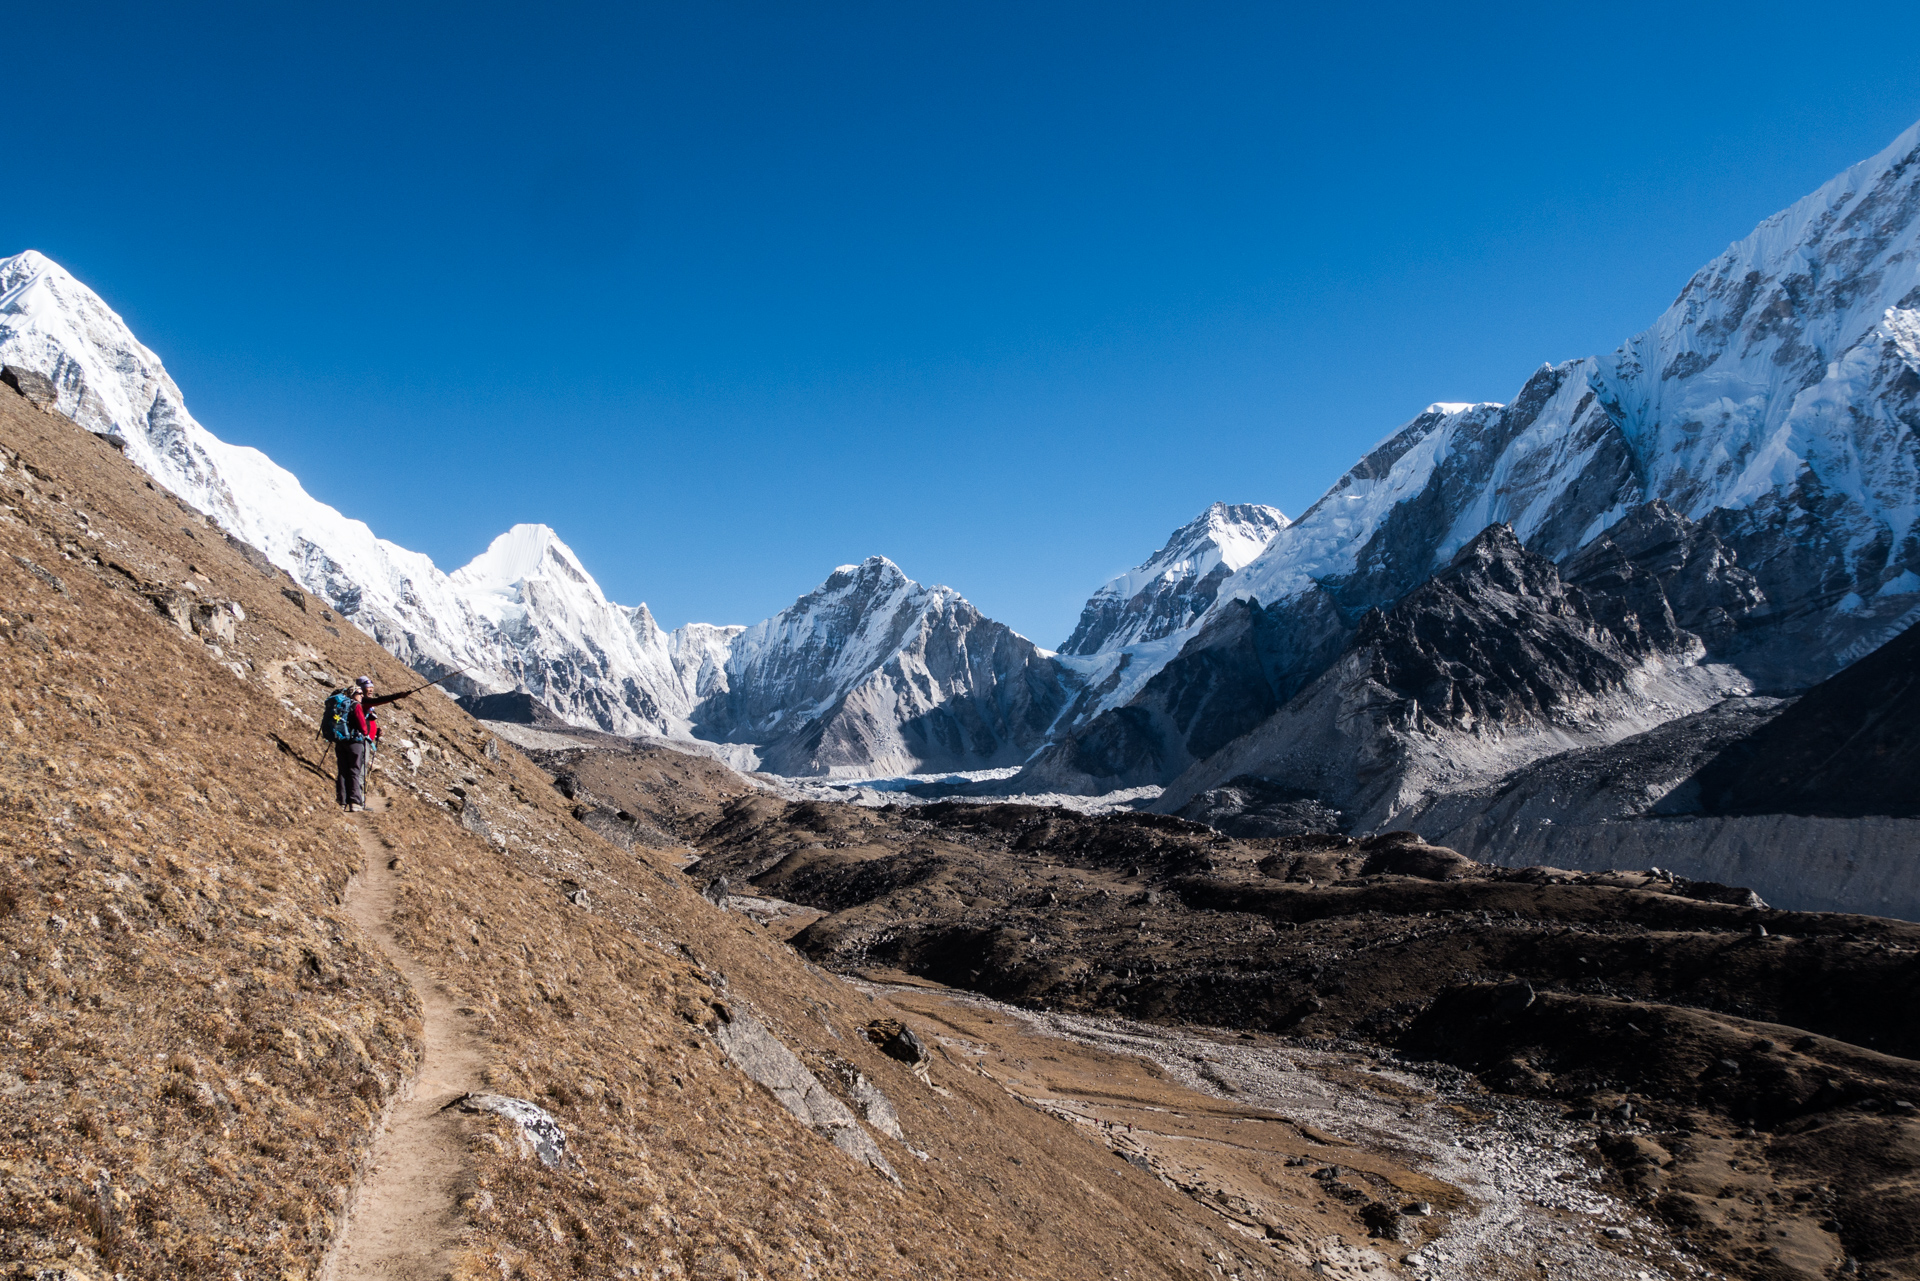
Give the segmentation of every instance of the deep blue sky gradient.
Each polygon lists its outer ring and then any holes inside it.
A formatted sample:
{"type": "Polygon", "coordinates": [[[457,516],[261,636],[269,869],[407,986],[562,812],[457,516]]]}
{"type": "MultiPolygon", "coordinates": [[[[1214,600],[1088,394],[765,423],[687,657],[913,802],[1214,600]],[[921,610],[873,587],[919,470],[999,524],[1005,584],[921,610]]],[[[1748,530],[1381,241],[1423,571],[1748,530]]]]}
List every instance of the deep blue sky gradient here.
{"type": "Polygon", "coordinates": [[[1920,118],[1920,5],[1868,3],[1835,18],[1783,3],[1434,6],[719,4],[663,6],[171,6],[68,3],[9,14],[0,253],[38,247],[96,288],[167,363],[197,417],[220,436],[265,449],[323,499],[452,570],[514,521],[552,523],[617,601],[651,603],[662,623],[754,621],[788,604],[837,564],[880,552],[1050,646],[1064,639],[1085,596],[1214,499],[1270,502],[1298,515],[1365,449],[1433,400],[1507,400],[1537,364],[1608,350],[1655,318],[1692,273],[1732,240],[1920,118]]]}

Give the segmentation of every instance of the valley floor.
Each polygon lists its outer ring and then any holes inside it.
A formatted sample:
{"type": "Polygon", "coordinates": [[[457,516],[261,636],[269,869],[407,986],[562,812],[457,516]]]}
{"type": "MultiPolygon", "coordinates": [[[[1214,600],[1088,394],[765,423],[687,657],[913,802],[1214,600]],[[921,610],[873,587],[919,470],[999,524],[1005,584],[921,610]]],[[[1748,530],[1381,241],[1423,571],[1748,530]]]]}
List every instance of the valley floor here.
{"type": "Polygon", "coordinates": [[[1317,1048],[1269,1036],[1022,1009],[935,985],[897,982],[861,984],[921,1018],[948,1052],[1043,1111],[1064,1120],[1303,1268],[1334,1277],[1577,1278],[1586,1281],[1705,1276],[1706,1268],[1676,1250],[1667,1228],[1621,1195],[1587,1134],[1551,1106],[1492,1095],[1465,1073],[1354,1048],[1317,1048]],[[1349,1214],[1357,1206],[1370,1231],[1355,1237],[1349,1214]]]}

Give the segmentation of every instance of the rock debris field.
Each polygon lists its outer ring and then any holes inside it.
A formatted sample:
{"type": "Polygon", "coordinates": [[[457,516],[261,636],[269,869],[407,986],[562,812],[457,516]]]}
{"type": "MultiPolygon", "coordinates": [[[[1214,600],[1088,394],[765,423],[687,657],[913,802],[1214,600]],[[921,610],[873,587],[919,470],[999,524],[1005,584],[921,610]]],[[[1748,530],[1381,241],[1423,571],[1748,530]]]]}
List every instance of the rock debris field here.
{"type": "MultiPolygon", "coordinates": [[[[1272,1180],[1228,1181],[1216,1153],[1227,1141],[1177,1131],[1172,1121],[1184,1112],[1224,1109],[1243,1124],[1262,1112],[1281,1124],[1236,1127],[1321,1136],[1273,1148],[1303,1147],[1311,1160],[1283,1159],[1283,1181],[1362,1188],[1399,1212],[1387,1233],[1356,1239],[1294,1231],[1286,1243],[1302,1265],[1332,1276],[1498,1277],[1543,1275],[1609,1281],[1710,1276],[1708,1268],[1674,1250],[1669,1231],[1611,1188],[1603,1162],[1580,1155],[1591,1137],[1542,1103],[1492,1096],[1458,1069],[1409,1063],[1351,1047],[1334,1051],[1278,1042],[1250,1044],[1229,1033],[1116,1019],[1023,1010],[971,994],[877,983],[872,989],[947,1024],[939,1039],[1039,1106],[1078,1123],[1189,1195],[1233,1209],[1273,1198],[1272,1180]],[[1061,1087],[1058,1069],[1034,1072],[1036,1061],[1074,1052],[1071,1047],[1139,1057],[1164,1074],[1116,1099],[1111,1074],[1090,1063],[1104,1089],[1078,1095],[1061,1087]],[[1370,1174],[1340,1164],[1349,1146],[1405,1165],[1370,1174]],[[1413,1170],[1445,1186],[1430,1202],[1394,1187],[1413,1170]]],[[[1243,1132],[1230,1141],[1236,1149],[1250,1143],[1243,1132]]]]}

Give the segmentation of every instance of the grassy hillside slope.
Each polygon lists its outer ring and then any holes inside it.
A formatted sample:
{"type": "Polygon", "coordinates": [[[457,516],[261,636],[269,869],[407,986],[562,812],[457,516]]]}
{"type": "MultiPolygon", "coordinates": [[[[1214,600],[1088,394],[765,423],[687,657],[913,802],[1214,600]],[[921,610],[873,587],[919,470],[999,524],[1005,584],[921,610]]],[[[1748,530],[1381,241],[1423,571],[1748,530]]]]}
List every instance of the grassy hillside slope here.
{"type": "Polygon", "coordinates": [[[1195,1275],[1204,1256],[1251,1275],[1286,1275],[1285,1266],[1240,1264],[1249,1249],[1172,1190],[937,1052],[924,1082],[859,1035],[869,1021],[902,1013],[823,974],[761,929],[700,899],[671,851],[611,845],[580,823],[548,777],[432,691],[387,709],[387,740],[372,781],[383,811],[348,817],[333,807],[330,758],[313,725],[326,688],[363,672],[393,690],[413,678],[375,644],[159,489],[101,440],[0,390],[0,1006],[0,1275],[16,1260],[81,1276],[316,1278],[335,1242],[387,1110],[408,1091],[431,995],[454,1012],[481,1065],[469,1087],[537,1102],[565,1128],[577,1168],[549,1169],[525,1155],[508,1123],[487,1115],[458,1121],[450,1273],[459,1277],[687,1276],[1076,1277],[1195,1275]],[[870,1131],[900,1183],[841,1152],[725,1059],[714,1033],[744,1011],[768,1026],[834,1094],[863,1076],[891,1099],[904,1142],[870,1131]],[[434,992],[417,991],[348,909],[374,877],[391,878],[391,936],[434,992]]]}

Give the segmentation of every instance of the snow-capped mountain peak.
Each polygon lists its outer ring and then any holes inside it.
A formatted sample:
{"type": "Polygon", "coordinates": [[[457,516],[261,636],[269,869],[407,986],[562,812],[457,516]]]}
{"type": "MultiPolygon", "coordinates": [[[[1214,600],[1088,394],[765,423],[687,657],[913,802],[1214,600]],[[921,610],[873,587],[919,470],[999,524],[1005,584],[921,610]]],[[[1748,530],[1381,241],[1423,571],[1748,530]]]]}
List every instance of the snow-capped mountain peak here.
{"type": "Polygon", "coordinates": [[[1656,500],[1711,528],[1758,577],[1769,604],[1752,618],[1792,619],[1790,626],[1754,630],[1742,660],[1761,679],[1799,684],[1823,676],[1850,646],[1884,636],[1920,599],[1878,595],[1920,561],[1920,456],[1913,424],[1920,421],[1920,123],[1883,150],[1766,221],[1695,274],[1657,323],[1609,355],[1540,368],[1510,405],[1434,405],[1368,454],[1219,593],[1272,604],[1316,591],[1330,592],[1346,613],[1393,601],[1429,576],[1488,523],[1508,521],[1530,549],[1563,560],[1642,503],[1656,500]]]}
{"type": "Polygon", "coordinates": [[[1171,535],[1166,544],[1144,563],[1104,584],[1089,600],[1074,633],[1058,652],[1073,656],[1091,656],[1158,639],[1183,628],[1211,605],[1222,581],[1258,556],[1290,522],[1278,509],[1257,504],[1215,503],[1171,535]]]}
{"type": "MultiPolygon", "coordinates": [[[[1196,741],[1191,709],[1211,697],[1244,704],[1243,676],[1283,700],[1320,674],[1369,610],[1390,608],[1445,568],[1454,554],[1491,525],[1507,524],[1527,551],[1560,565],[1651,504],[1684,520],[1711,561],[1750,575],[1740,608],[1703,623],[1710,656],[1763,688],[1792,689],[1812,684],[1920,619],[1920,124],[1885,149],[1763,223],[1696,274],[1655,324],[1608,355],[1540,366],[1508,405],[1435,403],[1368,452],[1329,491],[1220,588],[1209,610],[1158,642],[1128,648],[1125,666],[1103,656],[1087,677],[1099,694],[1077,710],[1076,747],[1058,758],[1098,760],[1100,778],[1151,774],[1142,763],[1205,756],[1218,746],[1196,741]],[[1099,717],[1125,705],[1133,719],[1101,726],[1099,717]],[[1134,725],[1169,727],[1127,737],[1134,725]]],[[[1702,601],[1674,600],[1672,608],[1696,613],[1702,601]]]]}
{"type": "Polygon", "coordinates": [[[30,250],[0,261],[0,361],[46,375],[59,390],[58,410],[85,428],[121,441],[128,457],[157,481],[235,537],[251,545],[409,664],[428,672],[470,667],[482,689],[496,666],[480,620],[428,558],[376,537],[369,528],[311,497],[294,477],[259,451],[222,442],[194,420],[157,356],[138,341],[117,314],[91,290],[42,254],[30,250]]]}
{"type": "Polygon", "coordinates": [[[625,608],[609,603],[577,557],[546,525],[516,525],[455,576],[444,575],[427,556],[399,547],[309,495],[295,478],[259,451],[222,442],[194,420],[160,361],[96,294],[42,254],[30,250],[0,261],[0,361],[42,374],[55,383],[58,410],[90,430],[116,438],[132,461],[231,535],[257,548],[301,585],[411,665],[430,673],[466,669],[451,685],[469,692],[532,691],[569,720],[621,733],[684,733],[703,666],[710,667],[734,631],[708,628],[685,650],[701,652],[684,675],[674,660],[674,645],[643,606],[625,608]]]}
{"type": "Polygon", "coordinates": [[[576,555],[560,539],[552,528],[543,524],[518,524],[494,539],[486,550],[452,575],[455,581],[472,588],[484,590],[505,588],[545,572],[555,571],[584,582],[588,578],[576,555]]]}
{"type": "Polygon", "coordinates": [[[698,663],[690,674],[676,658],[674,641],[659,627],[645,606],[623,607],[610,602],[576,555],[546,524],[519,524],[497,537],[483,553],[449,577],[453,586],[476,611],[497,629],[509,652],[506,667],[514,681],[568,721],[620,731],[685,734],[696,694],[698,663]]]}
{"type": "Polygon", "coordinates": [[[786,773],[856,775],[1016,764],[1038,745],[1068,702],[1070,675],[1031,642],[983,615],[950,587],[920,585],[884,556],[836,568],[821,585],[775,616],[735,636],[726,660],[724,686],[700,704],[694,716],[701,734],[759,746],[759,758],[770,768],[786,773]]]}

